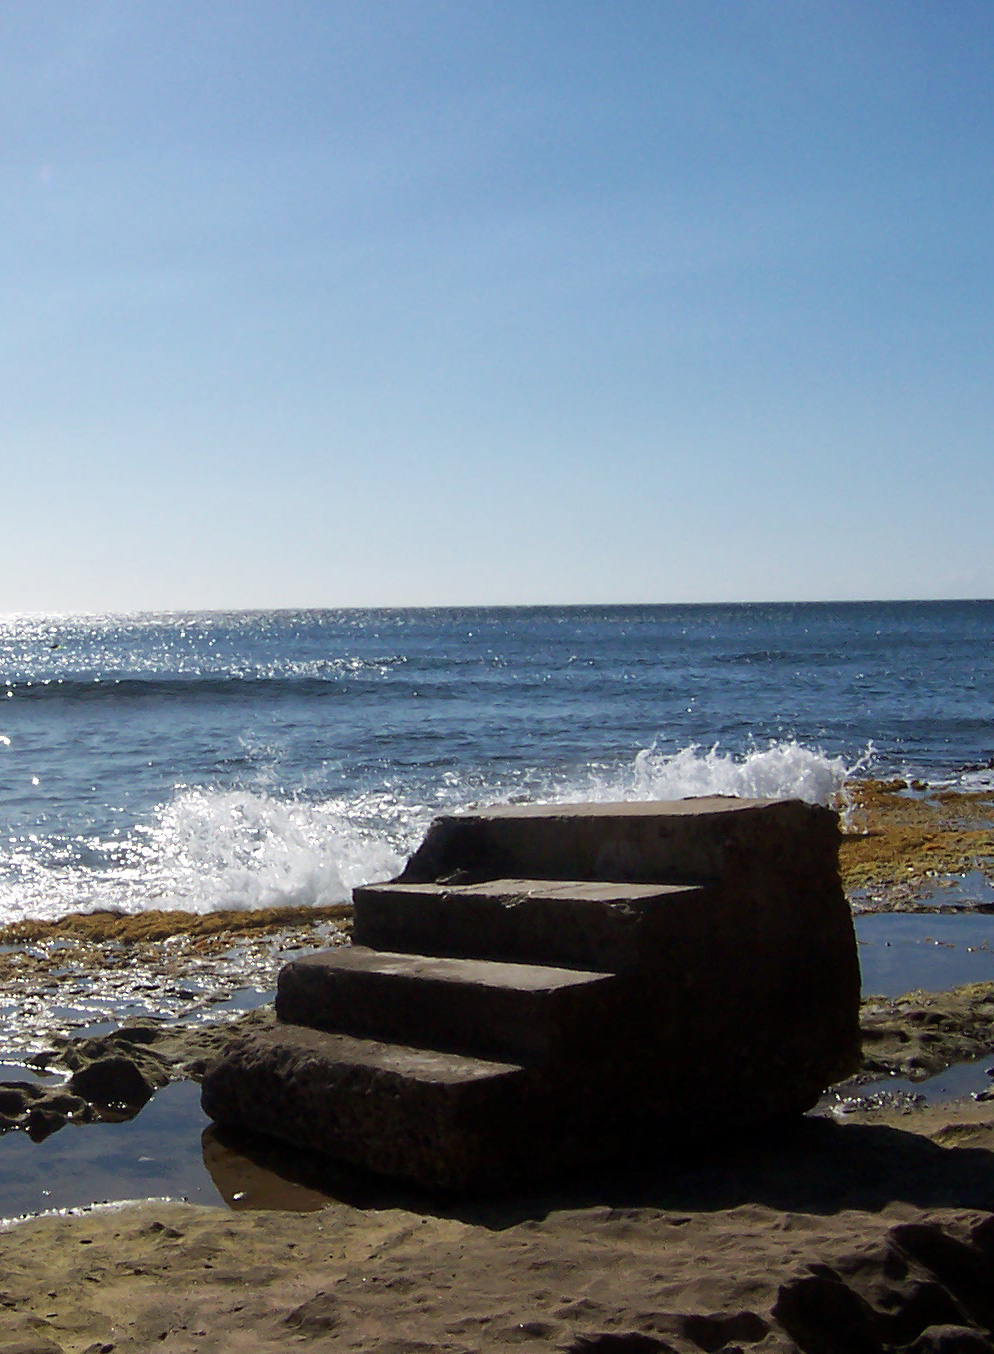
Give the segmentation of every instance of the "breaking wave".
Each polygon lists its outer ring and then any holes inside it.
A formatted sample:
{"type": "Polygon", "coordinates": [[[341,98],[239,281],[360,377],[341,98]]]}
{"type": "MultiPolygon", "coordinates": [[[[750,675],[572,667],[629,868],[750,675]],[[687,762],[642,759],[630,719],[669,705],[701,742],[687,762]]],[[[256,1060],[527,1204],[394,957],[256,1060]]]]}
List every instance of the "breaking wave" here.
{"type": "Polygon", "coordinates": [[[670,753],[653,744],[624,765],[591,765],[569,775],[536,770],[503,779],[448,773],[421,795],[382,791],[316,802],[257,791],[182,786],[144,822],[119,836],[46,843],[35,838],[10,843],[0,850],[0,921],[59,917],[71,912],[113,908],[130,914],[152,909],[180,909],[200,913],[286,905],[319,906],[347,901],[357,884],[396,875],[435,815],[487,802],[645,801],[717,794],[761,798],[793,798],[845,808],[845,781],[865,768],[873,749],[852,765],[791,741],[737,755],[693,744],[670,753]]]}
{"type": "Polygon", "coordinates": [[[698,745],[691,745],[673,754],[666,754],[653,747],[637,753],[634,770],[635,799],[666,799],[710,795],[727,795],[752,798],[797,798],[813,804],[836,804],[845,781],[855,772],[864,768],[871,750],[852,767],[839,757],[832,758],[793,742],[783,742],[738,757],[720,751],[717,745],[705,750],[698,745]]]}

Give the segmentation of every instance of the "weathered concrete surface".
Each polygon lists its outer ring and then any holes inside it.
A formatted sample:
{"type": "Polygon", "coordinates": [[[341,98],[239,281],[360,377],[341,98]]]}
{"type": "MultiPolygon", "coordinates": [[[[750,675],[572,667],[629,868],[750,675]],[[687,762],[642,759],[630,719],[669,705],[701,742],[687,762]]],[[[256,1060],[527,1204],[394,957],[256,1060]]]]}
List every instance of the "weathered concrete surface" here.
{"type": "Polygon", "coordinates": [[[499,1184],[611,1155],[648,1136],[670,1141],[811,1108],[825,1087],[858,1069],[859,967],[852,923],[838,875],[839,824],[831,811],[801,803],[709,799],[677,803],[504,807],[437,820],[398,881],[356,890],[354,935],[366,946],[296,962],[280,978],[280,1030],[236,1052],[204,1079],[204,1108],[223,1122],[242,1123],[386,1172],[458,1188],[499,1184]],[[340,1056],[343,1035],[482,1055],[519,1070],[452,1087],[340,1056]],[[319,1036],[299,1024],[341,1032],[319,1036]]]}
{"type": "Polygon", "coordinates": [[[660,944],[665,943],[676,915],[672,905],[684,901],[695,908],[706,901],[706,889],[701,886],[604,882],[600,881],[497,878],[476,883],[392,882],[356,888],[353,943],[373,948],[391,948],[410,953],[482,958],[528,964],[550,964],[623,973],[659,964],[660,944]]]}
{"type": "Polygon", "coordinates": [[[502,877],[702,884],[756,869],[772,877],[803,864],[813,856],[830,861],[837,876],[838,816],[823,807],[796,801],[749,800],[730,797],[704,797],[687,800],[543,805],[503,805],[436,819],[399,878],[402,882],[471,882],[502,877]],[[790,861],[795,851],[801,851],[801,860],[790,861]]]}
{"type": "Polygon", "coordinates": [[[519,1066],[285,1025],[272,1030],[255,1032],[237,1041],[223,1058],[209,1068],[203,1080],[202,1101],[206,1113],[219,1122],[237,1124],[384,1174],[403,1177],[429,1187],[466,1188],[475,1183],[496,1183],[514,1170],[505,1146],[494,1135],[495,1126],[505,1123],[508,1106],[528,1101],[527,1073],[519,1066]]]}
{"type": "Polygon", "coordinates": [[[705,798],[663,803],[502,806],[437,820],[397,881],[380,893],[377,885],[356,891],[356,938],[377,934],[381,914],[398,919],[398,889],[435,888],[444,929],[461,895],[482,916],[479,898],[487,894],[504,909],[503,932],[523,932],[525,924],[512,921],[515,910],[535,918],[546,907],[554,918],[539,928],[550,939],[561,925],[565,948],[585,948],[584,931],[621,932],[617,917],[631,909],[634,946],[614,942],[614,953],[597,967],[627,971],[635,1018],[630,1034],[631,1093],[635,1095],[646,1058],[667,1070],[642,1091],[662,1116],[712,1098],[716,1059],[740,1113],[750,1118],[811,1107],[823,1087],[856,1071],[860,1054],[858,1011],[860,980],[855,934],[838,873],[839,826],[832,810],[799,802],[705,798]],[[589,906],[569,914],[568,899],[578,883],[625,881],[689,884],[690,889],[661,892],[656,899],[602,896],[602,920],[592,923],[589,906]],[[531,881],[576,880],[548,901],[536,893],[523,904],[512,878],[531,881]]]}
{"type": "Polygon", "coordinates": [[[587,1052],[599,1022],[609,1023],[615,1036],[620,1032],[613,1012],[618,979],[612,975],[541,966],[382,952],[355,945],[303,957],[287,965],[280,973],[276,1001],[277,1015],[284,1022],[330,1031],[344,1030],[365,1037],[478,1056],[510,1058],[535,1062],[587,1052]]]}

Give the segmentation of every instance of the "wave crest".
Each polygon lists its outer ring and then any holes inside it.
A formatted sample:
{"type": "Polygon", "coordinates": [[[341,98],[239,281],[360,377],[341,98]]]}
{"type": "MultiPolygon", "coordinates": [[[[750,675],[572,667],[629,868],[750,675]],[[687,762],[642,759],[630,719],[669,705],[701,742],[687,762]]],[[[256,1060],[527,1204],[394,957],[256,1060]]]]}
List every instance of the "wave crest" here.
{"type": "Polygon", "coordinates": [[[353,887],[367,879],[397,874],[404,858],[381,836],[350,821],[333,805],[283,801],[248,791],[222,792],[188,788],[179,790],[147,833],[148,872],[146,884],[156,896],[155,907],[174,906],[198,912],[250,909],[284,905],[318,906],[350,900],[353,887]]]}
{"type": "Polygon", "coordinates": [[[796,798],[846,809],[845,782],[865,767],[873,748],[852,766],[792,741],[738,755],[693,744],[668,754],[656,744],[641,750],[625,767],[589,766],[562,777],[531,767],[526,780],[492,778],[478,771],[447,772],[422,801],[385,789],[317,802],[244,789],[178,786],[169,800],[122,838],[61,841],[49,853],[26,841],[0,848],[0,920],[53,919],[70,912],[112,908],[131,913],[160,908],[204,913],[287,905],[318,906],[348,901],[356,885],[395,876],[435,815],[495,802],[641,801],[715,795],[755,798],[796,798]]]}
{"type": "Polygon", "coordinates": [[[833,758],[792,741],[772,744],[764,750],[756,749],[737,759],[733,754],[720,752],[717,743],[703,752],[700,745],[692,744],[672,754],[664,753],[655,745],[639,752],[635,759],[633,797],[640,800],[684,798],[693,796],[728,795],[750,798],[797,798],[813,804],[831,805],[837,802],[845,782],[854,770],[840,757],[833,758]]]}

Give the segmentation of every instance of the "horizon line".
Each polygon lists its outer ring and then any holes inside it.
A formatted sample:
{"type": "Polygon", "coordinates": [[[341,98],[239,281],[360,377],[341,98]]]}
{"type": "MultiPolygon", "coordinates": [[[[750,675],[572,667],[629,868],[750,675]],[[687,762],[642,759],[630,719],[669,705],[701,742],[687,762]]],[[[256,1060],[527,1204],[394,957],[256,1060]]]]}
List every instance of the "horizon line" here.
{"type": "Polygon", "coordinates": [[[275,605],[269,606],[144,607],[129,609],[20,610],[0,612],[0,621],[43,618],[78,619],[93,617],[174,616],[289,614],[330,612],[522,611],[558,611],[684,608],[785,606],[851,606],[991,603],[994,597],[944,596],[940,597],[895,597],[727,600],[689,601],[618,601],[485,603],[481,602],[443,603],[275,605]]]}

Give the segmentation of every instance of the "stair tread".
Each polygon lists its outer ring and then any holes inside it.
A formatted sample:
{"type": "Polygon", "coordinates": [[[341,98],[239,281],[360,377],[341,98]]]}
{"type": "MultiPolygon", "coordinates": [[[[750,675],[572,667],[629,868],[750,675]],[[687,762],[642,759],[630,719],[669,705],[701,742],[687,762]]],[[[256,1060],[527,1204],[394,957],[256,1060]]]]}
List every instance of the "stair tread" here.
{"type": "Polygon", "coordinates": [[[301,957],[290,966],[297,971],[361,974],[383,977],[510,989],[526,992],[553,991],[596,983],[613,982],[616,976],[608,972],[488,959],[458,958],[388,951],[357,945],[346,946],[301,957]]]}
{"type": "Polygon", "coordinates": [[[706,887],[703,883],[636,883],[609,881],[532,879],[528,878],[496,878],[477,882],[440,881],[420,883],[395,881],[363,886],[357,890],[358,894],[382,894],[419,897],[448,896],[500,900],[508,898],[571,900],[608,903],[642,901],[693,892],[706,887]]]}
{"type": "Polygon", "coordinates": [[[359,887],[354,894],[353,944],[385,951],[550,966],[571,971],[638,973],[658,966],[666,949],[706,930],[721,900],[711,885],[700,883],[559,879],[504,876],[471,882],[454,879],[419,882],[404,879],[359,887]]]}
{"type": "Polygon", "coordinates": [[[282,1045],[294,1053],[303,1053],[322,1061],[392,1073],[416,1081],[450,1084],[468,1082],[520,1072],[522,1068],[519,1064],[478,1057],[466,1054],[422,1048],[338,1032],[325,1032],[305,1026],[282,1022],[272,1029],[252,1033],[251,1041],[275,1047],[282,1045]]]}

